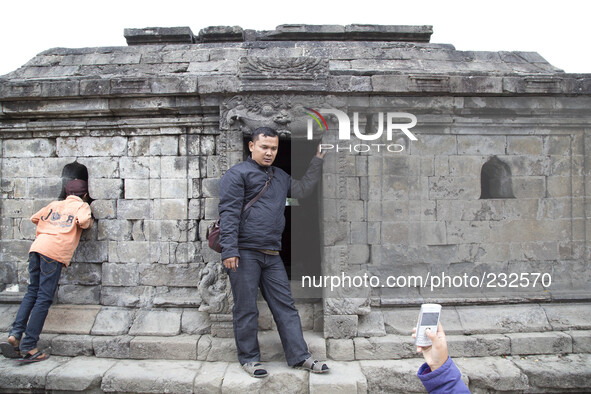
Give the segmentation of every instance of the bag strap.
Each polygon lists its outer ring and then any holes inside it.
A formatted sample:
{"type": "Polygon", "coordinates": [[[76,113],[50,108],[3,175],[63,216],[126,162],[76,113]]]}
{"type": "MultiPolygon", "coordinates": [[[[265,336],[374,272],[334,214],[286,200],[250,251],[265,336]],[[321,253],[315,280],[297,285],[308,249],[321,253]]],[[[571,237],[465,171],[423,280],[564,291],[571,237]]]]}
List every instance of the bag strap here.
{"type": "Polygon", "coordinates": [[[263,195],[270,185],[271,179],[272,179],[274,174],[273,169],[274,168],[270,167],[270,172],[269,177],[265,184],[265,185],[261,191],[250,201],[243,207],[242,212],[243,213],[248,209],[263,195]]]}

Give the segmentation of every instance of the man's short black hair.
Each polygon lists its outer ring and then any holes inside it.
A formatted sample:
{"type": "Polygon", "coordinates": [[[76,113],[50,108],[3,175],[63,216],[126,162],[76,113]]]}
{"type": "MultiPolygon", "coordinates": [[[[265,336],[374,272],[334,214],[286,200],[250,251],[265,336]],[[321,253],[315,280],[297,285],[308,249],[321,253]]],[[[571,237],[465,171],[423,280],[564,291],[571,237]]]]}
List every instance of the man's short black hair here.
{"type": "Polygon", "coordinates": [[[269,127],[259,127],[252,132],[251,137],[251,141],[254,142],[258,139],[260,135],[262,135],[268,137],[274,137],[278,136],[278,134],[276,130],[269,127]]]}

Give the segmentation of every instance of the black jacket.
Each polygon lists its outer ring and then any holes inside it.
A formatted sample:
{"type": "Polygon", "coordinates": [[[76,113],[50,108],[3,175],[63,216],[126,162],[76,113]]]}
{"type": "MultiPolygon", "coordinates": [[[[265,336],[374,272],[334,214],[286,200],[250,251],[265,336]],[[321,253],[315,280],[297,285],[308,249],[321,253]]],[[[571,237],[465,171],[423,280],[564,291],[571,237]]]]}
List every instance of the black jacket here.
{"type": "Polygon", "coordinates": [[[266,192],[246,211],[242,214],[242,208],[262,190],[269,176],[269,168],[260,166],[250,157],[245,161],[238,164],[229,169],[220,180],[220,200],[219,204],[220,226],[220,243],[222,247],[222,260],[231,257],[239,256],[238,250],[243,248],[248,249],[258,249],[281,250],[281,239],[285,224],[284,210],[287,197],[302,198],[310,194],[320,177],[323,160],[314,156],[304,176],[301,180],[292,179],[290,175],[279,168],[272,166],[274,175],[266,192]]]}

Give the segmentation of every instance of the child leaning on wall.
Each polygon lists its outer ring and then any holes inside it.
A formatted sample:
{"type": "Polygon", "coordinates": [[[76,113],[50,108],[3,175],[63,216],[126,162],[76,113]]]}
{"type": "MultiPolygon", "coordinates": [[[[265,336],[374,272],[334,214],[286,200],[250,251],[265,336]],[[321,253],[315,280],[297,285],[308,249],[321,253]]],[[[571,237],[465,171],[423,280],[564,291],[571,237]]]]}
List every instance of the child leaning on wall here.
{"type": "Polygon", "coordinates": [[[87,182],[78,178],[67,183],[65,190],[67,196],[65,200],[54,201],[40,210],[31,217],[31,221],[37,225],[36,237],[29,251],[29,286],[20,306],[7,341],[0,344],[3,355],[8,358],[16,358],[21,362],[36,362],[46,360],[50,356],[42,352],[37,348],[37,343],[56,290],[60,276],[62,266],[68,266],[81,237],[82,230],[92,227],[93,222],[90,209],[87,182]]]}

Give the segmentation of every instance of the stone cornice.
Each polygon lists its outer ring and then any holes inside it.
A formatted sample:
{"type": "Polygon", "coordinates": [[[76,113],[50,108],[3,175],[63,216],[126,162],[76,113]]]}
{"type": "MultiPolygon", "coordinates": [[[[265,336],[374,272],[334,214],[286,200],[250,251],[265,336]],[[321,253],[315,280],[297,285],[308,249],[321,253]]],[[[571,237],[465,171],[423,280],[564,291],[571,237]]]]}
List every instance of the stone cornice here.
{"type": "Polygon", "coordinates": [[[545,96],[566,95],[591,95],[591,74],[532,75],[506,76],[423,74],[332,75],[321,73],[315,76],[309,73],[302,73],[300,77],[292,71],[284,74],[276,73],[267,77],[262,72],[258,74],[249,69],[249,74],[237,75],[138,77],[117,77],[109,79],[68,78],[56,80],[0,80],[0,102],[9,103],[15,101],[42,99],[83,99],[92,98],[190,96],[203,95],[232,94],[247,92],[275,92],[288,91],[292,93],[341,94],[435,95],[446,94],[457,96],[488,95],[510,96],[519,95],[541,95],[545,96]]]}

